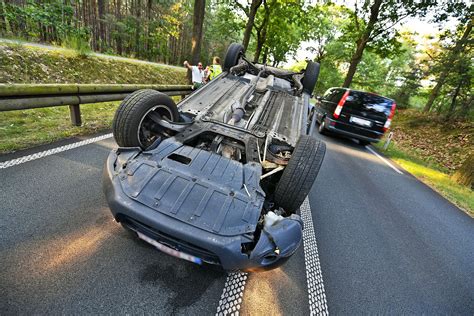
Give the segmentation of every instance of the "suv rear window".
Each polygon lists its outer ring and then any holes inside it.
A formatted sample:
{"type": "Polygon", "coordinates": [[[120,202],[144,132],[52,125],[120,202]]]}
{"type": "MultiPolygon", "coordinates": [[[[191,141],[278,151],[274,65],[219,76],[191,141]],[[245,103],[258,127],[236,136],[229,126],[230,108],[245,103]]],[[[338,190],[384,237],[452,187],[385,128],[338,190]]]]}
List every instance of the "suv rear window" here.
{"type": "Polygon", "coordinates": [[[357,111],[366,112],[370,116],[375,116],[386,119],[390,114],[393,101],[380,96],[374,94],[361,92],[357,91],[351,91],[343,107],[348,107],[352,109],[357,111]]]}
{"type": "Polygon", "coordinates": [[[338,103],[339,101],[342,97],[345,91],[346,90],[342,89],[333,88],[328,90],[327,90],[323,97],[326,100],[331,102],[338,103]]]}

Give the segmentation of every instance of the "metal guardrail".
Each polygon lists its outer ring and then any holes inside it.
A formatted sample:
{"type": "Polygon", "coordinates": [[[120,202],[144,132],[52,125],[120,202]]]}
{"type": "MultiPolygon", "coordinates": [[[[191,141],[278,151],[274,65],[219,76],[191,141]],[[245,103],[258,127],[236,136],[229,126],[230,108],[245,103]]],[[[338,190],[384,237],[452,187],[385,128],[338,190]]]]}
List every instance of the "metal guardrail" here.
{"type": "Polygon", "coordinates": [[[180,96],[184,97],[192,92],[191,86],[187,85],[160,85],[142,84],[140,85],[128,84],[25,84],[0,84],[0,111],[9,111],[61,106],[69,106],[72,124],[78,126],[82,124],[80,109],[80,104],[97,103],[102,102],[123,100],[127,95],[137,90],[144,89],[153,89],[164,93],[170,96],[180,96]]]}

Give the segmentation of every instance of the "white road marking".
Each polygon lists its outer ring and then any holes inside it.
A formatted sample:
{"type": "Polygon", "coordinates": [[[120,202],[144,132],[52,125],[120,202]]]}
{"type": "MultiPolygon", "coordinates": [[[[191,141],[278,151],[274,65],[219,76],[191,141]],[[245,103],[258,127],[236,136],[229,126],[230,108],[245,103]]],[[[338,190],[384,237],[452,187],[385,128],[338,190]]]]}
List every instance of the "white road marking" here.
{"type": "Polygon", "coordinates": [[[308,197],[307,196],[300,208],[302,219],[304,223],[303,238],[303,243],[304,249],[306,274],[307,280],[310,315],[329,315],[321,269],[312,217],[311,209],[309,203],[308,197]]]}
{"type": "Polygon", "coordinates": [[[216,314],[216,316],[229,315],[239,315],[239,313],[243,298],[243,294],[248,274],[243,272],[234,272],[228,274],[221,297],[219,303],[216,314]]]}
{"type": "Polygon", "coordinates": [[[380,155],[378,153],[368,146],[365,146],[368,150],[380,159],[391,168],[397,172],[397,173],[402,174],[404,174],[399,170],[386,159],[380,155]]]}
{"type": "Polygon", "coordinates": [[[100,141],[111,137],[114,135],[111,133],[92,138],[70,144],[66,145],[40,152],[30,155],[14,159],[4,162],[0,162],[0,169],[4,169],[27,162],[42,158],[51,155],[55,154],[86,145],[100,141]]]}

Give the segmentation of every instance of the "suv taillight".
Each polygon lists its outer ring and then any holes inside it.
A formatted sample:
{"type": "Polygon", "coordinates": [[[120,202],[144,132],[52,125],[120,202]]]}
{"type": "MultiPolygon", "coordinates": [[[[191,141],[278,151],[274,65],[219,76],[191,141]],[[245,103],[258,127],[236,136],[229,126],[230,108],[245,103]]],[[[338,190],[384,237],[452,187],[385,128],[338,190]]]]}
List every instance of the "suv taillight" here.
{"type": "Polygon", "coordinates": [[[392,119],[395,113],[396,105],[395,101],[392,105],[390,114],[386,122],[385,123],[383,128],[384,132],[388,130],[391,124],[392,119]]]}
{"type": "Polygon", "coordinates": [[[333,114],[334,118],[338,119],[340,115],[345,102],[348,96],[350,91],[348,89],[343,95],[339,102],[333,114]]]}

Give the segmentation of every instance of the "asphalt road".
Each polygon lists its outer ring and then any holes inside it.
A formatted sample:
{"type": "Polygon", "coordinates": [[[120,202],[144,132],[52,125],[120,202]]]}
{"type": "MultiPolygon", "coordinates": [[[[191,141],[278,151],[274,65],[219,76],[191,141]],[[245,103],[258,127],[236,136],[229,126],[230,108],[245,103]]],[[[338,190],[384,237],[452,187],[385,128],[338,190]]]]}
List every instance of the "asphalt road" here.
{"type": "MultiPolygon", "coordinates": [[[[115,145],[111,138],[0,170],[0,314],[181,314],[208,315],[216,312],[228,275],[218,269],[206,269],[168,256],[131,236],[113,221],[101,190],[102,167],[107,154],[115,145]]],[[[377,314],[381,313],[472,314],[474,307],[474,220],[405,172],[398,174],[366,149],[349,140],[323,137],[327,144],[327,154],[318,178],[309,196],[329,314],[377,314]]],[[[308,315],[309,309],[305,254],[302,247],[282,268],[268,272],[250,274],[247,279],[240,309],[241,314],[269,314],[308,315]]],[[[0,158],[4,161],[58,146],[65,142],[0,158]]]]}
{"type": "Polygon", "coordinates": [[[322,169],[310,195],[310,203],[318,208],[313,213],[322,269],[330,313],[337,314],[474,314],[474,220],[454,206],[434,191],[404,171],[400,175],[383,162],[353,141],[334,137],[323,137],[328,149],[322,169]]]}

